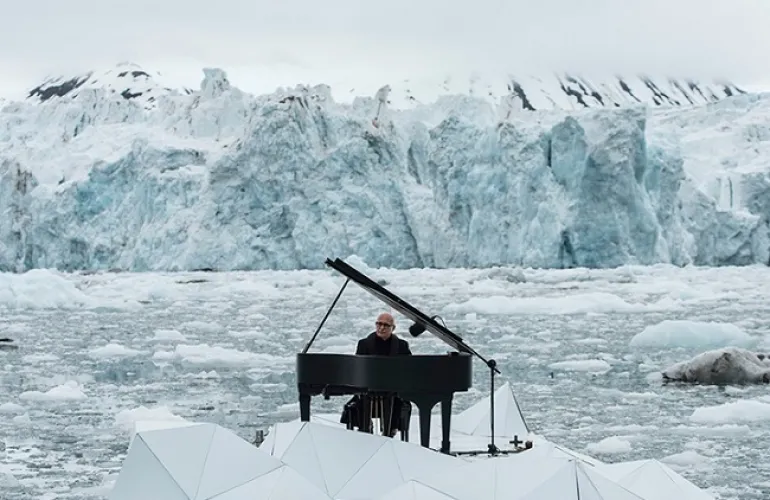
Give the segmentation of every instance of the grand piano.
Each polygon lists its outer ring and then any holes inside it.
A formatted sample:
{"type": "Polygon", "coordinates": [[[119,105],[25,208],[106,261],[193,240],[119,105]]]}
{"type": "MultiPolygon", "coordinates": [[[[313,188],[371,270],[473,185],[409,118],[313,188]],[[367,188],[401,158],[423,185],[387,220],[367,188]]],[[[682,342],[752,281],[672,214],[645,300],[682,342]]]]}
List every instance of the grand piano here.
{"type": "Polygon", "coordinates": [[[492,381],[495,373],[500,373],[493,360],[487,360],[465,343],[462,338],[437,321],[436,316],[430,317],[340,259],[326,259],[325,264],[344,275],[347,279],[314,334],[296,358],[296,369],[301,421],[310,421],[310,404],[312,396],[322,395],[327,399],[332,396],[349,395],[389,394],[415,404],[419,413],[421,446],[429,447],[431,412],[436,404],[441,403],[442,441],[440,451],[449,454],[452,401],[455,392],[467,391],[472,386],[472,361],[474,357],[483,361],[490,369],[492,381]],[[415,337],[428,330],[454,350],[442,355],[382,356],[308,352],[311,346],[350,280],[414,322],[408,331],[415,337]]]}

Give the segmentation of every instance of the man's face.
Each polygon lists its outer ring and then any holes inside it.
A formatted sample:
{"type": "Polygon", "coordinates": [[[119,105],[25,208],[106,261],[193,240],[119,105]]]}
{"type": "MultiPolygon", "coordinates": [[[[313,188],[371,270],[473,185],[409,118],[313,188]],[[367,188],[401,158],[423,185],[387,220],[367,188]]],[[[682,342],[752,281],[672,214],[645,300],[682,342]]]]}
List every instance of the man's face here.
{"type": "Polygon", "coordinates": [[[378,316],[375,323],[376,329],[376,335],[386,341],[391,335],[394,327],[395,326],[394,319],[391,315],[387,313],[383,313],[378,316]]]}

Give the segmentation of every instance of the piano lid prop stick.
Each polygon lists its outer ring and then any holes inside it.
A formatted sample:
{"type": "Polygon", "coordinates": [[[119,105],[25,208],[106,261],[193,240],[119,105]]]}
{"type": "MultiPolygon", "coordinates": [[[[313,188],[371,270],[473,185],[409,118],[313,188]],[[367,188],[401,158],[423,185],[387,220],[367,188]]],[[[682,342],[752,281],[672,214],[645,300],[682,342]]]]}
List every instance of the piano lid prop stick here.
{"type": "Polygon", "coordinates": [[[311,338],[308,343],[304,347],[302,352],[303,354],[307,353],[307,352],[325,323],[329,316],[345,289],[350,279],[349,277],[343,285],[339,291],[332,304],[328,310],[311,338]]]}

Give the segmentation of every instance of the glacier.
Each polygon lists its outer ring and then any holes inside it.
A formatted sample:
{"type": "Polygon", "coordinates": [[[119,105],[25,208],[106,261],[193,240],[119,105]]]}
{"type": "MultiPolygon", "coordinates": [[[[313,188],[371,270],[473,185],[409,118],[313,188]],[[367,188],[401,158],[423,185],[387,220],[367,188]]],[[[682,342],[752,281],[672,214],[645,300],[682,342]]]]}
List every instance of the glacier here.
{"type": "Polygon", "coordinates": [[[593,109],[554,109],[511,112],[502,105],[469,95],[448,95],[404,110],[387,106],[374,127],[377,99],[360,95],[348,103],[336,101],[329,85],[299,86],[254,96],[231,85],[223,69],[206,68],[199,90],[143,87],[144,100],[98,84],[38,101],[2,101],[0,122],[0,271],[22,272],[30,269],[155,271],[285,269],[320,269],[326,256],[358,256],[371,266],[398,268],[523,266],[536,268],[615,267],[627,264],[720,265],[770,264],[770,94],[739,94],[697,106],[657,107],[632,104],[593,109]]]}

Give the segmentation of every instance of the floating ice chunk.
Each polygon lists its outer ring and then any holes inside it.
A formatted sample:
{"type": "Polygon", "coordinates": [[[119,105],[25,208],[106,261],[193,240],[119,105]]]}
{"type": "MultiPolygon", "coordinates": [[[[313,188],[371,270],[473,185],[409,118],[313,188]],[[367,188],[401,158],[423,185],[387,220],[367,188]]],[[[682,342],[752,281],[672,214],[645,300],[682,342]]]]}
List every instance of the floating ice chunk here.
{"type": "Polygon", "coordinates": [[[273,366],[290,363],[291,360],[265,353],[255,353],[219,346],[210,346],[206,344],[198,345],[177,345],[173,353],[165,352],[156,352],[152,359],[170,360],[175,359],[200,368],[243,368],[273,366]]]}
{"type": "Polygon", "coordinates": [[[605,454],[617,454],[630,452],[632,449],[631,443],[627,440],[621,438],[617,436],[612,436],[603,439],[597,443],[592,443],[587,446],[588,450],[594,453],[605,454]]]}
{"type": "Polygon", "coordinates": [[[158,341],[185,341],[186,337],[181,333],[177,330],[171,329],[157,329],[154,334],[153,340],[158,341]]]}
{"type": "Polygon", "coordinates": [[[150,430],[170,428],[179,426],[192,425],[192,423],[182,417],[175,414],[166,406],[161,406],[154,408],[149,408],[142,406],[129,410],[123,410],[117,413],[115,420],[117,426],[126,432],[130,433],[132,438],[138,432],[150,430]]]}
{"type": "Polygon", "coordinates": [[[32,364],[37,363],[51,362],[61,360],[58,356],[48,353],[43,353],[41,354],[32,354],[23,356],[22,360],[26,363],[32,364]]]}
{"type": "Polygon", "coordinates": [[[70,380],[61,385],[52,388],[45,392],[37,391],[26,391],[20,394],[19,399],[26,401],[46,401],[57,402],[82,400],[88,398],[82,390],[77,382],[70,380]]]}
{"type": "Polygon", "coordinates": [[[138,355],[142,352],[115,343],[111,343],[104,346],[96,348],[90,350],[89,354],[91,358],[100,359],[118,358],[133,357],[138,355]]]}
{"type": "Polygon", "coordinates": [[[191,330],[202,333],[217,333],[223,330],[222,326],[215,322],[211,322],[197,321],[188,321],[180,326],[186,330],[191,330]]]}
{"type": "Polygon", "coordinates": [[[669,455],[661,459],[662,462],[680,467],[689,467],[704,464],[709,462],[709,458],[700,454],[694,450],[688,450],[686,451],[670,455],[669,455]]]}
{"type": "Polygon", "coordinates": [[[31,424],[31,419],[29,415],[30,414],[24,413],[26,414],[14,416],[12,419],[13,423],[19,426],[24,426],[30,424],[31,424]]]}
{"type": "Polygon", "coordinates": [[[54,308],[71,309],[94,305],[94,301],[58,272],[45,269],[34,269],[22,274],[0,273],[0,304],[12,308],[54,308]]]}
{"type": "Polygon", "coordinates": [[[753,352],[738,348],[725,348],[702,353],[689,360],[674,364],[663,371],[662,375],[663,379],[685,382],[722,385],[733,384],[770,383],[770,364],[753,352]]]}
{"type": "Polygon", "coordinates": [[[20,485],[19,481],[15,478],[10,469],[2,463],[0,463],[0,492],[10,488],[18,487],[20,485]]]}
{"type": "Polygon", "coordinates": [[[758,400],[742,400],[715,406],[697,408],[690,417],[690,421],[706,424],[735,423],[770,422],[770,403],[763,402],[758,400]]]}
{"type": "Polygon", "coordinates": [[[0,414],[19,414],[24,413],[25,409],[20,405],[13,403],[6,403],[0,404],[0,414]]]}
{"type": "Polygon", "coordinates": [[[67,277],[65,273],[47,269],[32,269],[22,274],[0,273],[0,306],[16,309],[62,309],[101,308],[122,309],[137,306],[136,302],[119,298],[90,296],[77,287],[75,283],[67,277]]]}
{"type": "Polygon", "coordinates": [[[592,360],[572,360],[557,362],[550,364],[549,367],[554,370],[577,371],[582,372],[603,373],[608,371],[611,369],[611,365],[607,362],[603,360],[594,359],[592,360]]]}
{"type": "Polygon", "coordinates": [[[645,312],[670,309],[671,305],[664,303],[655,304],[631,303],[627,302],[616,295],[602,292],[596,292],[566,296],[544,297],[510,297],[504,296],[474,297],[462,303],[449,305],[444,308],[446,312],[512,315],[517,314],[580,314],[584,313],[645,312]]]}
{"type": "Polygon", "coordinates": [[[735,325],[728,323],[707,322],[687,320],[665,320],[657,324],[646,327],[643,331],[635,335],[630,341],[630,345],[636,347],[658,347],[662,348],[679,347],[716,348],[729,346],[748,347],[754,347],[759,341],[735,325]]]}
{"type": "Polygon", "coordinates": [[[353,254],[344,259],[346,263],[360,270],[365,273],[370,272],[374,270],[361,256],[353,254]]]}

